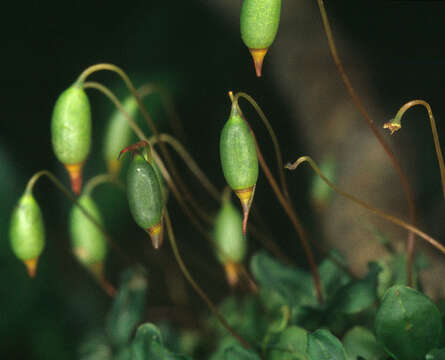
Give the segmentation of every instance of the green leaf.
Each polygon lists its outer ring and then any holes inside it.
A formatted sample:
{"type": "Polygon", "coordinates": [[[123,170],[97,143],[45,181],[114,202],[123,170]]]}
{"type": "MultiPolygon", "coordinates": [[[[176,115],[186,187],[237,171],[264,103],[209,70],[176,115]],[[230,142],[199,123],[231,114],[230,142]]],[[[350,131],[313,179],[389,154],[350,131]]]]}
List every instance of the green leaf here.
{"type": "Polygon", "coordinates": [[[328,330],[322,329],[308,335],[308,343],[306,352],[311,360],[347,360],[346,353],[340,341],[328,330]]]}
{"type": "Polygon", "coordinates": [[[425,360],[445,360],[445,349],[433,349],[426,355],[425,360]]]}
{"type": "Polygon", "coordinates": [[[352,314],[357,313],[371,306],[377,299],[377,293],[378,275],[381,269],[376,263],[369,263],[369,271],[367,275],[364,279],[350,283],[339,291],[335,304],[335,309],[346,314],[352,314]]]}
{"type": "Polygon", "coordinates": [[[343,343],[350,360],[356,360],[359,356],[364,358],[367,360],[376,360],[385,358],[385,353],[383,347],[377,342],[376,338],[372,332],[365,328],[360,326],[356,326],[349,330],[346,334],[343,339],[343,343]]]}
{"type": "Polygon", "coordinates": [[[257,353],[251,350],[248,350],[242,347],[240,344],[237,343],[230,346],[226,347],[224,351],[224,355],[223,359],[226,360],[260,360],[260,358],[257,353]]]}
{"type": "Polygon", "coordinates": [[[338,261],[335,261],[329,258],[325,259],[319,266],[319,270],[322,286],[324,296],[325,294],[326,301],[335,296],[336,292],[351,281],[351,277],[347,273],[340,265],[346,265],[346,264],[342,256],[338,253],[334,251],[331,251],[331,256],[335,258],[338,261]]]}
{"type": "Polygon", "coordinates": [[[177,360],[184,359],[182,360],[190,359],[189,357],[182,355],[174,354],[164,346],[160,330],[155,325],[150,323],[147,323],[139,326],[132,344],[132,360],[177,360]]]}
{"type": "Polygon", "coordinates": [[[282,332],[272,341],[268,345],[267,360],[304,360],[308,359],[306,351],[308,340],[308,334],[305,329],[295,326],[291,326],[282,332]]]}
{"type": "Polygon", "coordinates": [[[312,278],[310,274],[280,263],[264,252],[260,252],[252,257],[251,264],[251,270],[255,279],[263,289],[260,290],[268,295],[264,298],[267,302],[267,297],[275,297],[274,301],[279,305],[288,305],[291,309],[296,305],[317,305],[317,301],[315,295],[312,278]]]}
{"type": "Polygon", "coordinates": [[[115,297],[112,307],[108,316],[106,329],[112,343],[117,346],[122,346],[128,343],[136,325],[140,322],[145,309],[145,301],[147,286],[147,282],[144,276],[138,270],[130,269],[123,274],[119,290],[115,297]]]}
{"type": "Polygon", "coordinates": [[[386,293],[376,316],[376,332],[378,340],[384,345],[386,351],[391,355],[397,359],[410,360],[422,359],[429,350],[437,346],[442,329],[441,318],[440,312],[431,300],[423,294],[411,288],[401,285],[397,285],[390,288],[386,293]]]}
{"type": "MultiPolygon", "coordinates": [[[[256,297],[252,296],[243,299],[239,299],[235,297],[228,297],[219,307],[220,312],[230,326],[249,342],[260,342],[266,332],[267,328],[266,316],[256,297]]],[[[219,335],[223,336],[227,334],[227,331],[213,315],[209,320],[209,326],[216,330],[219,335]]]]}
{"type": "Polygon", "coordinates": [[[112,360],[112,348],[108,343],[106,338],[103,334],[99,333],[94,333],[89,336],[79,347],[78,353],[79,353],[78,359],[83,360],[112,360]]]}

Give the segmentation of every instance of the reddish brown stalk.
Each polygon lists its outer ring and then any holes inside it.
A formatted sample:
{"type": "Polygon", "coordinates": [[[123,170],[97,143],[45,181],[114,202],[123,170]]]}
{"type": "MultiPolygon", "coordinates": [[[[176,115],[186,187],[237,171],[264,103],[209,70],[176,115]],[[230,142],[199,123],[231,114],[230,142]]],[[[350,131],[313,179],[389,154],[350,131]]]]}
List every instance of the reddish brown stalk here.
{"type": "MultiPolygon", "coordinates": [[[[350,96],[358,109],[363,116],[367,124],[390,159],[399,177],[406,196],[409,208],[410,223],[415,223],[416,215],[413,191],[399,163],[388,145],[384,140],[382,136],[378,131],[372,119],[362,104],[345,71],[339,56],[337,50],[327,15],[323,0],[317,0],[318,6],[319,6],[324,28],[328,41],[329,46],[333,59],[350,96]]],[[[407,267],[408,281],[408,285],[412,286],[413,280],[412,269],[414,254],[414,232],[409,231],[406,250],[408,255],[407,267]]]]}

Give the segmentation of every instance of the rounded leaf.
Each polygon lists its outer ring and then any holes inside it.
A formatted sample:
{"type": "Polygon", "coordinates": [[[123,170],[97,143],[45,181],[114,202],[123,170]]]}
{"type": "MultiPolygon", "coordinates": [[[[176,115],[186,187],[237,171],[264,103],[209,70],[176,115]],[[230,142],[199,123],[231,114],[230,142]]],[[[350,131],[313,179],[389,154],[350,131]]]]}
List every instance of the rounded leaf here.
{"type": "Polygon", "coordinates": [[[43,250],[45,241],[45,235],[43,219],[40,208],[32,194],[26,191],[19,200],[19,201],[13,212],[10,227],[10,239],[13,252],[20,260],[28,260],[38,258],[43,250]]]}
{"type": "Polygon", "coordinates": [[[224,264],[228,262],[233,262],[238,263],[242,262],[246,254],[246,249],[247,247],[246,240],[242,232],[242,218],[240,213],[232,204],[229,200],[223,202],[222,206],[215,220],[214,237],[216,248],[216,253],[219,260],[224,264]]]}
{"type": "Polygon", "coordinates": [[[242,40],[249,49],[261,49],[268,48],[273,42],[277,32],[280,18],[281,0],[244,0],[241,11],[240,23],[242,40]]]}
{"type": "Polygon", "coordinates": [[[356,326],[349,330],[346,334],[343,339],[343,343],[347,353],[351,359],[357,359],[359,356],[365,359],[370,360],[377,360],[385,358],[385,353],[381,345],[377,341],[375,335],[369,330],[360,326],[356,326]]]}
{"type": "Polygon", "coordinates": [[[253,137],[244,121],[235,108],[232,112],[222,131],[220,141],[220,150],[221,164],[226,181],[233,190],[240,190],[249,188],[256,184],[258,176],[258,160],[254,141],[253,137]]]}
{"type": "Polygon", "coordinates": [[[128,169],[127,176],[127,195],[131,214],[138,225],[144,229],[148,229],[161,222],[163,207],[163,199],[158,177],[152,165],[145,160],[141,155],[136,155],[128,169]]]}
{"type": "Polygon", "coordinates": [[[437,346],[442,328],[440,312],[431,300],[423,294],[411,288],[400,285],[396,285],[387,290],[382,300],[382,303],[376,315],[376,332],[378,340],[384,345],[385,349],[389,354],[398,359],[409,360],[423,359],[426,353],[433,348],[437,346]]]}
{"type": "Polygon", "coordinates": [[[91,142],[91,116],[89,100],[86,94],[80,85],[75,84],[64,91],[58,98],[53,111],[51,126],[52,144],[56,156],[63,164],[78,164],[85,161],[90,150],[91,142]]]}
{"type": "MultiPolygon", "coordinates": [[[[102,263],[105,258],[107,250],[107,242],[105,236],[99,229],[82,211],[78,206],[73,206],[70,214],[69,223],[69,227],[72,245],[74,252],[77,258],[82,264],[87,265],[102,263]]],[[[103,220],[99,210],[92,198],[88,195],[84,195],[77,199],[79,203],[99,224],[103,225],[103,220]]]]}

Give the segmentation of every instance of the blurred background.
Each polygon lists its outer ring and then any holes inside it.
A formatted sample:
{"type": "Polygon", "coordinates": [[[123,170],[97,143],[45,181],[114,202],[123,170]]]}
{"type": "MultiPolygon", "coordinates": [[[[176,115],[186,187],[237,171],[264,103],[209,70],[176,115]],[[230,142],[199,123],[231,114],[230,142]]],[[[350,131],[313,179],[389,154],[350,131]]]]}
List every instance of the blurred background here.
{"type": "MultiPolygon", "coordinates": [[[[2,100],[0,130],[0,284],[0,353],[10,359],[76,359],[78,346],[87,332],[102,327],[111,300],[72,256],[66,218],[72,205],[44,178],[35,186],[35,195],[42,209],[47,230],[45,251],[40,259],[36,279],[29,279],[23,264],[14,257],[9,246],[8,230],[11,211],[32,174],[41,169],[49,169],[68,185],[67,175],[53,154],[49,129],[52,108],[59,94],[71,84],[87,66],[100,62],[110,62],[122,67],[138,86],[152,81],[169,91],[184,130],[179,138],[220,190],[225,186],[219,161],[219,134],[230,112],[229,90],[246,92],[255,98],[273,124],[282,147],[284,161],[294,161],[300,155],[311,155],[318,163],[330,157],[336,165],[336,181],[341,187],[386,210],[407,219],[408,213],[405,198],[390,163],[349,98],[331,59],[315,0],[283,1],[282,19],[277,37],[266,58],[261,79],[255,77],[250,55],[240,39],[239,22],[240,0],[221,0],[157,1],[148,0],[120,2],[16,2],[4,15],[1,66],[2,100]]],[[[430,102],[438,122],[439,135],[445,136],[443,97],[445,50],[442,39],[445,6],[442,2],[414,1],[359,2],[337,1],[326,4],[344,67],[379,129],[407,100],[422,98],[430,102]]],[[[147,321],[162,320],[162,316],[171,316],[166,307],[184,308],[188,314],[200,313],[204,305],[183,280],[167,243],[155,254],[145,233],[136,226],[130,217],[124,194],[110,185],[98,187],[94,197],[103,212],[107,228],[131,261],[111,250],[107,262],[107,277],[116,285],[120,274],[133,261],[143,263],[149,271],[147,321]]],[[[298,214],[306,225],[310,238],[325,248],[336,247],[345,253],[353,268],[359,275],[365,270],[367,261],[384,254],[384,247],[374,238],[373,229],[381,230],[401,249],[407,233],[381,222],[335,195],[323,210],[315,208],[310,196],[312,174],[309,168],[288,174],[288,181],[298,214]]],[[[408,111],[403,131],[395,137],[387,137],[414,187],[418,214],[418,226],[437,238],[443,236],[445,218],[438,167],[426,112],[421,108],[408,111]]],[[[230,293],[223,270],[212,254],[212,249],[191,225],[174,200],[170,198],[169,205],[181,252],[192,273],[215,302],[230,293]]],[[[268,186],[264,176],[260,176],[253,209],[265,215],[263,226],[279,246],[302,267],[307,266],[294,231],[268,186]]],[[[93,121],[93,148],[84,172],[85,180],[106,171],[102,153],[104,128],[114,109],[104,96],[91,90],[88,94],[91,102],[93,121]]],[[[241,104],[256,134],[271,168],[275,170],[273,149],[264,128],[247,104],[241,104]]],[[[184,177],[205,211],[214,215],[219,205],[205,194],[178,157],[174,157],[184,177]]],[[[439,280],[443,273],[443,258],[426,248],[433,269],[425,279],[431,295],[443,295],[439,280]]],[[[170,131],[168,115],[156,95],[147,102],[151,115],[164,131],[170,131]]],[[[90,77],[105,84],[122,97],[127,94],[122,82],[114,74],[100,73],[90,77]]],[[[182,326],[200,328],[199,315],[194,321],[172,319],[182,326]]],[[[251,239],[249,243],[249,255],[262,246],[251,239]]]]}

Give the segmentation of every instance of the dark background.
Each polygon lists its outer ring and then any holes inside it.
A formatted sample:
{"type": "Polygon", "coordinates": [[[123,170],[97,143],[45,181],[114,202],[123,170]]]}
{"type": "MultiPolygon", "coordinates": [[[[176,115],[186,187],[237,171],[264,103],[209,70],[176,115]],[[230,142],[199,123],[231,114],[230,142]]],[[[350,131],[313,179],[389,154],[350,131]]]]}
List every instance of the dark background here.
{"type": "MultiPolygon", "coordinates": [[[[304,153],[307,139],[295,137],[289,107],[280,96],[280,81],[271,77],[266,59],[263,79],[255,79],[249,54],[240,40],[238,30],[211,5],[196,1],[44,2],[31,1],[12,3],[9,11],[4,11],[0,29],[2,34],[0,132],[0,355],[12,359],[75,359],[77,346],[87,331],[101,326],[110,302],[106,295],[76,262],[70,252],[67,230],[67,215],[71,204],[45,179],[40,181],[34,190],[43,212],[47,231],[45,251],[41,257],[36,279],[28,279],[23,265],[13,255],[9,247],[8,229],[11,210],[32,174],[41,169],[52,170],[67,184],[67,176],[52,153],[49,128],[52,107],[59,94],[72,83],[85,67],[100,62],[111,62],[125,69],[137,85],[154,80],[166,87],[171,93],[185,130],[184,143],[219,188],[224,186],[218,155],[219,133],[229,113],[228,90],[242,90],[252,95],[271,116],[282,145],[285,160],[295,159],[295,153],[304,153]]],[[[445,47],[443,43],[445,6],[442,2],[410,1],[353,2],[332,1],[326,5],[337,36],[360,55],[361,64],[345,62],[345,68],[359,66],[365,70],[384,113],[389,117],[405,100],[421,97],[431,102],[442,134],[444,69],[445,63],[445,47]]],[[[153,253],[145,234],[132,223],[122,194],[107,195],[113,190],[106,186],[97,191],[98,204],[104,208],[106,221],[115,239],[126,252],[149,267],[149,308],[172,303],[162,273],[177,272],[169,246],[165,243],[160,256],[153,253]]],[[[402,163],[413,171],[420,214],[425,217],[441,208],[440,182],[426,115],[420,110],[411,110],[422,120],[410,122],[410,131],[400,134],[396,153],[403,158],[402,163]],[[412,152],[417,152],[416,161],[410,162],[412,152]]],[[[182,252],[194,275],[215,301],[229,293],[222,269],[210,254],[210,248],[193,228],[172,199],[169,203],[182,252]]],[[[265,180],[260,178],[259,186],[265,194],[256,198],[258,208],[267,214],[267,227],[272,228],[279,244],[292,256],[299,258],[301,252],[294,242],[286,242],[292,230],[266,186],[265,180]]],[[[107,99],[91,90],[94,135],[92,152],[85,169],[85,179],[105,171],[101,151],[103,127],[113,108],[107,99]]],[[[112,283],[116,283],[119,273],[130,264],[111,251],[106,270],[112,283]]],[[[310,228],[317,226],[304,191],[299,190],[298,210],[310,228]]],[[[123,95],[123,87],[116,75],[102,73],[92,76],[123,95]]],[[[191,176],[189,182],[206,209],[211,213],[217,211],[217,205],[199,191],[191,176]]],[[[188,295],[187,308],[192,312],[202,310],[202,303],[186,285],[188,295]]],[[[260,127],[258,136],[269,161],[273,163],[272,150],[260,127]]],[[[294,195],[299,186],[308,187],[308,178],[292,177],[291,190],[294,195]]],[[[435,236],[443,226],[443,216],[430,225],[435,236]]],[[[160,123],[165,122],[165,113],[160,110],[152,114],[160,123]]],[[[286,29],[281,27],[276,41],[286,29]]],[[[338,76],[330,66],[330,76],[338,76]]],[[[253,252],[259,245],[253,244],[249,246],[253,252]]]]}

